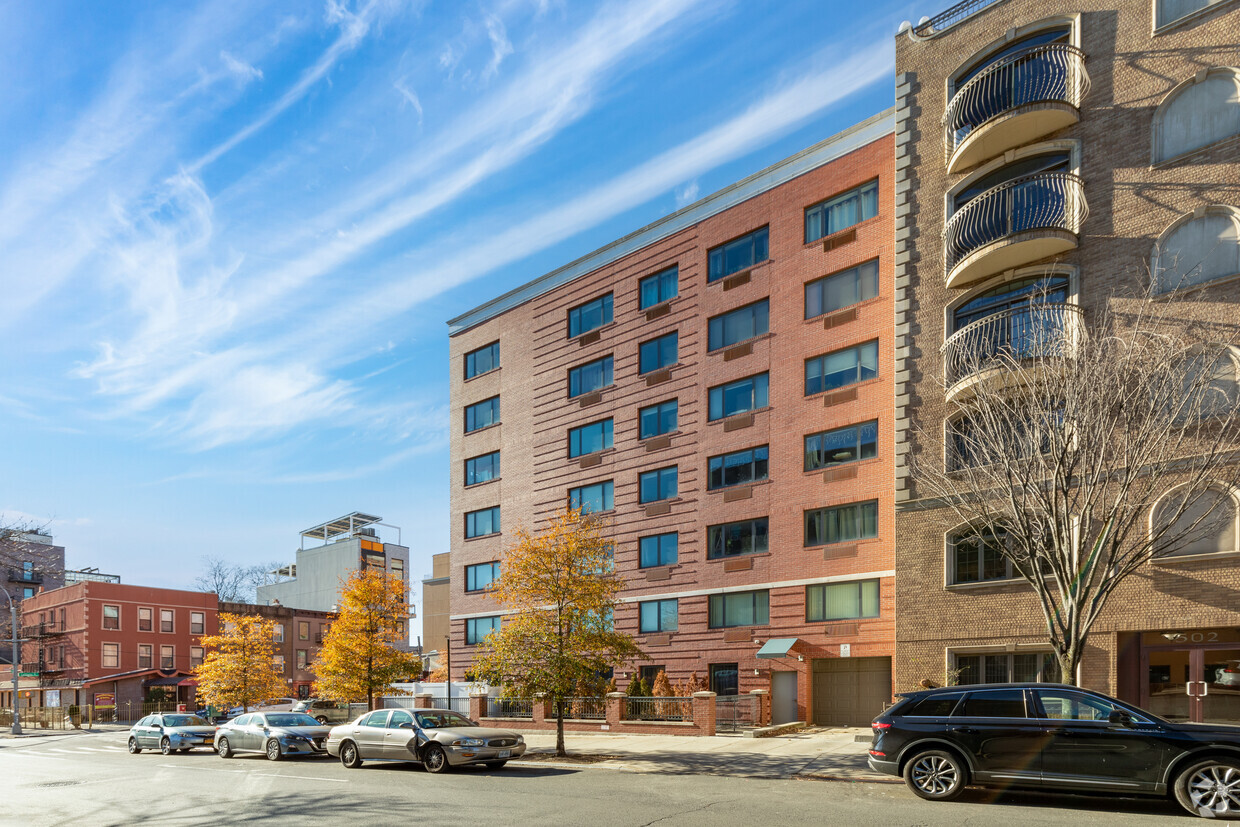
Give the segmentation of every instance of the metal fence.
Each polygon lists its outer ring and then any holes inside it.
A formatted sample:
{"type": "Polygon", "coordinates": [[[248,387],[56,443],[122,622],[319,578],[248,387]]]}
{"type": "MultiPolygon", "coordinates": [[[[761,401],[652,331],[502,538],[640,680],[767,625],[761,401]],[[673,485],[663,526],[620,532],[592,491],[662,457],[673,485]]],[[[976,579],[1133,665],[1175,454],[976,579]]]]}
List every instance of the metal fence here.
{"type": "MultiPolygon", "coordinates": [[[[21,726],[24,730],[46,729],[63,730],[74,729],[74,718],[69,714],[70,710],[65,707],[23,707],[18,710],[18,719],[21,726]]],[[[0,709],[0,727],[6,728],[11,727],[13,719],[12,709],[0,709]]],[[[80,710],[77,720],[81,723],[80,710]]]]}
{"type": "Polygon", "coordinates": [[[1000,0],[964,0],[930,19],[920,23],[913,29],[915,35],[922,38],[926,38],[939,34],[1000,0]]]}
{"type": "Polygon", "coordinates": [[[496,717],[503,718],[520,718],[533,719],[533,700],[527,699],[487,698],[487,717],[492,718],[496,717]]]}
{"type": "Polygon", "coordinates": [[[431,706],[438,709],[449,709],[464,716],[468,716],[470,709],[470,702],[468,697],[458,696],[451,697],[441,696],[433,696],[431,699],[431,706]]]}
{"type": "Polygon", "coordinates": [[[625,703],[625,720],[642,721],[693,722],[693,702],[691,698],[677,697],[628,697],[625,703]]]}
{"type": "Polygon", "coordinates": [[[564,715],[566,719],[583,720],[606,720],[606,699],[601,697],[577,697],[565,699],[564,715]]]}
{"type": "Polygon", "coordinates": [[[759,706],[759,697],[751,695],[737,695],[733,696],[717,696],[716,701],[716,732],[738,732],[745,729],[751,729],[759,726],[760,711],[759,706]]]}

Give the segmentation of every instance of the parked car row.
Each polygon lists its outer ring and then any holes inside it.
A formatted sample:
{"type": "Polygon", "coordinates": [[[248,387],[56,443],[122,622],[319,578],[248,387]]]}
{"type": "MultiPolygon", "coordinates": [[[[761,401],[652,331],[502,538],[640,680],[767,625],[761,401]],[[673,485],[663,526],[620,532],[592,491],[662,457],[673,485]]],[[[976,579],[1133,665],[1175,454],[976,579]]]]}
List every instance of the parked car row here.
{"type": "Polygon", "coordinates": [[[275,762],[290,756],[330,755],[338,758],[346,768],[357,769],[367,760],[418,762],[433,774],[469,764],[483,764],[492,769],[502,768],[508,760],[521,756],[526,748],[523,737],[514,731],[485,728],[453,711],[437,709],[398,709],[370,711],[351,721],[331,728],[305,712],[262,711],[245,713],[217,726],[196,715],[184,713],[159,713],[145,717],[131,728],[128,740],[128,752],[139,755],[144,749],[158,749],[165,755],[206,746],[226,760],[242,753],[262,753],[275,762]]]}

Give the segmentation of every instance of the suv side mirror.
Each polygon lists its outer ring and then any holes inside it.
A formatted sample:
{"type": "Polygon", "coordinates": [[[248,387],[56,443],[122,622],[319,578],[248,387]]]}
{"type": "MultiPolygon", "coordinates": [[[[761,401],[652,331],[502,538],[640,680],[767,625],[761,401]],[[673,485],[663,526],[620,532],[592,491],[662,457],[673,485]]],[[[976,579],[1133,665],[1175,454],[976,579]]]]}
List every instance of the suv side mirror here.
{"type": "Polygon", "coordinates": [[[1131,726],[1133,722],[1131,715],[1125,711],[1119,710],[1112,710],[1108,717],[1108,722],[1112,724],[1116,724],[1124,726],[1131,726]]]}

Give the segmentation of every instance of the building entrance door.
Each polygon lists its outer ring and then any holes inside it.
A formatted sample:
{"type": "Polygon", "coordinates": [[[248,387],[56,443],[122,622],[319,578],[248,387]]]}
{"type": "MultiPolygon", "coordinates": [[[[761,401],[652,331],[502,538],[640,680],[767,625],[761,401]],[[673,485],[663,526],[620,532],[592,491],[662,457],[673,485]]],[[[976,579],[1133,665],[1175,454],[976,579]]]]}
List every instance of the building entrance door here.
{"type": "Polygon", "coordinates": [[[1142,655],[1142,673],[1145,677],[1140,704],[1152,712],[1171,721],[1240,724],[1240,644],[1215,641],[1196,642],[1193,637],[1199,634],[1203,638],[1223,636],[1212,632],[1179,634],[1163,634],[1164,638],[1186,638],[1177,644],[1144,648],[1142,655]]]}

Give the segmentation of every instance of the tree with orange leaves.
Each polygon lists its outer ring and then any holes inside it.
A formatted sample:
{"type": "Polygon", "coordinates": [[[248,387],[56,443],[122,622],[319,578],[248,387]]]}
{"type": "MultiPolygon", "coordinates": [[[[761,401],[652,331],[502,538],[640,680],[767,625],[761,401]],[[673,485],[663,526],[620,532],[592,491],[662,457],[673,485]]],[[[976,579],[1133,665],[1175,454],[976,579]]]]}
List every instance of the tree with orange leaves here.
{"type": "Polygon", "coordinates": [[[276,665],[275,622],[256,615],[219,613],[220,634],[203,637],[201,641],[205,651],[204,661],[193,671],[198,684],[196,695],[202,702],[226,709],[239,705],[245,711],[263,701],[286,694],[287,690],[284,677],[276,665]]]}
{"type": "Polygon", "coordinates": [[[347,702],[366,700],[369,709],[374,709],[374,698],[394,682],[420,675],[422,662],[417,656],[402,649],[400,640],[409,611],[403,579],[379,569],[366,569],[355,572],[346,582],[340,597],[338,615],[326,632],[321,650],[313,665],[316,676],[315,691],[320,697],[347,702]]]}
{"type": "Polygon", "coordinates": [[[603,535],[604,525],[598,516],[570,508],[553,516],[544,532],[533,534],[520,528],[515,545],[508,549],[501,563],[501,575],[492,585],[491,594],[512,612],[504,616],[501,627],[485,639],[485,647],[475,664],[475,672],[505,686],[505,692],[527,697],[542,693],[554,704],[557,722],[557,755],[565,755],[563,723],[566,699],[574,696],[579,683],[596,681],[603,672],[618,664],[645,657],[630,636],[613,630],[612,613],[624,583],[613,574],[611,543],[603,535]]]}

